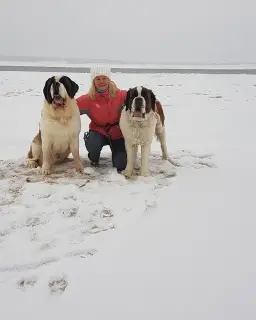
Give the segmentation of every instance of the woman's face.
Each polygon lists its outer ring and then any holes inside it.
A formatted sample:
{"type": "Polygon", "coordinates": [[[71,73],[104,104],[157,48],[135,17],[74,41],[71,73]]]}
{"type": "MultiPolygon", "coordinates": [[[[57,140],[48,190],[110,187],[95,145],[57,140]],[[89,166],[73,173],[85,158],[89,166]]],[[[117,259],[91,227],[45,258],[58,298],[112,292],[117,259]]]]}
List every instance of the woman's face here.
{"type": "Polygon", "coordinates": [[[105,76],[97,76],[94,80],[94,84],[96,89],[100,90],[104,90],[108,89],[110,80],[105,76]]]}

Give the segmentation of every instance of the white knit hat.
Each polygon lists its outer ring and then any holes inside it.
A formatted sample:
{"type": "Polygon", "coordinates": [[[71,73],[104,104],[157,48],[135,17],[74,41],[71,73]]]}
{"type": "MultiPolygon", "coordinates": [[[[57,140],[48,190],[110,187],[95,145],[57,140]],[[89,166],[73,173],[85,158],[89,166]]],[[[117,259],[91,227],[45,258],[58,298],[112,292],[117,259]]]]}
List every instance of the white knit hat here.
{"type": "Polygon", "coordinates": [[[100,76],[105,76],[110,79],[111,79],[111,68],[107,67],[100,66],[98,67],[93,67],[90,69],[91,77],[92,82],[95,78],[95,77],[100,76]]]}

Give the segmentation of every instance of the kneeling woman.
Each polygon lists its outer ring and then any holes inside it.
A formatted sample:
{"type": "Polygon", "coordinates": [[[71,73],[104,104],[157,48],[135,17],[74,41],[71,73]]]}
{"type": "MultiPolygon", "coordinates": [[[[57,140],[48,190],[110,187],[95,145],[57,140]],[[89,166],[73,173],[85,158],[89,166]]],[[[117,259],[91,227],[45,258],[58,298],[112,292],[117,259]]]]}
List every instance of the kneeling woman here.
{"type": "Polygon", "coordinates": [[[91,76],[92,84],[88,93],[77,98],[77,103],[80,110],[80,114],[87,114],[91,121],[89,127],[89,131],[84,133],[85,146],[88,152],[88,156],[92,166],[98,166],[100,158],[101,151],[104,146],[109,145],[112,152],[112,163],[119,173],[120,172],[125,169],[127,160],[124,140],[119,125],[119,121],[122,107],[124,103],[126,95],[126,90],[120,90],[111,79],[111,70],[108,68],[98,67],[91,69],[91,76]]]}

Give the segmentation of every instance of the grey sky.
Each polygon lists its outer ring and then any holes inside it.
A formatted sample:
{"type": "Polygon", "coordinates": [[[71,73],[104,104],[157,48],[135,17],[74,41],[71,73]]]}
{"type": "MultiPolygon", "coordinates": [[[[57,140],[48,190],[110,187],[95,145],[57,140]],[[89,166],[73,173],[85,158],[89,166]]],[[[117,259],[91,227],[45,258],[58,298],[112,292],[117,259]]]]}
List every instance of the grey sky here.
{"type": "Polygon", "coordinates": [[[97,0],[2,0],[0,12],[0,54],[40,56],[72,57],[97,59],[97,58],[128,61],[161,62],[180,63],[238,62],[245,63],[256,62],[256,44],[255,40],[256,22],[256,7],[255,0],[127,0],[97,0]]]}

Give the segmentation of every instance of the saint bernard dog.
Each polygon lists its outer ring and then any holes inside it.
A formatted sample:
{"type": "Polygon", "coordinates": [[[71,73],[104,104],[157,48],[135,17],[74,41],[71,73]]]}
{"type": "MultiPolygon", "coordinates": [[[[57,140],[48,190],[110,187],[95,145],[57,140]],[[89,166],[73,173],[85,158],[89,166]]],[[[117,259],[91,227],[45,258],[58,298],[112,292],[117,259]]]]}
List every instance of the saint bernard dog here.
{"type": "Polygon", "coordinates": [[[155,95],[150,89],[140,86],[128,90],[124,107],[121,113],[120,122],[120,128],[124,137],[127,156],[127,166],[123,173],[125,177],[130,178],[134,173],[134,167],[137,156],[138,146],[141,146],[141,165],[140,172],[142,176],[146,176],[149,174],[148,169],[148,163],[151,145],[155,134],[160,143],[162,152],[162,158],[166,160],[168,159],[164,124],[165,118],[162,106],[156,99],[155,95]]]}
{"type": "Polygon", "coordinates": [[[27,166],[31,168],[35,168],[39,166],[43,175],[51,174],[52,169],[52,165],[63,162],[72,152],[76,171],[83,173],[83,167],[80,159],[79,150],[79,136],[81,129],[81,124],[80,113],[75,99],[74,98],[79,89],[79,86],[67,76],[60,76],[62,77],[53,76],[46,81],[43,90],[44,98],[44,103],[42,108],[38,134],[35,136],[30,146],[30,149],[27,155],[26,162],[27,166]]]}

